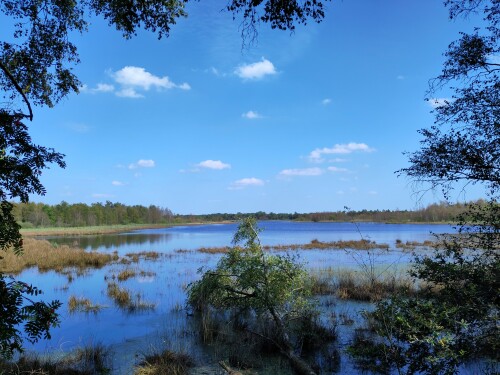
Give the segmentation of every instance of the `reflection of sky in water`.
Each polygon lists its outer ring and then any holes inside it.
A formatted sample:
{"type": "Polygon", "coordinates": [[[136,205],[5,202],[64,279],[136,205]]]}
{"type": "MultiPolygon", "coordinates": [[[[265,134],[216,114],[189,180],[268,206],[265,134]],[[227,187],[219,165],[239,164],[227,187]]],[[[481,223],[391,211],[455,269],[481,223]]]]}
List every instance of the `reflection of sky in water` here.
{"type": "MultiPolygon", "coordinates": [[[[229,246],[238,224],[221,224],[219,225],[202,225],[173,227],[169,228],[140,230],[127,233],[94,236],[64,237],[43,237],[54,243],[73,245],[89,250],[95,250],[106,252],[118,250],[121,255],[129,252],[154,251],[169,253],[179,249],[193,250],[202,247],[229,246]]],[[[453,231],[452,226],[446,225],[398,224],[362,223],[357,224],[347,223],[327,223],[268,221],[261,222],[260,226],[263,230],[260,237],[263,245],[292,244],[309,243],[313,238],[322,241],[352,240],[367,239],[378,242],[393,242],[397,239],[404,241],[421,241],[432,238],[429,232],[440,233],[453,231]]]]}
{"type": "MultiPolygon", "coordinates": [[[[43,341],[28,347],[40,351],[67,351],[75,347],[91,343],[110,345],[115,354],[113,374],[129,374],[137,353],[147,353],[153,347],[160,348],[167,342],[171,347],[201,354],[197,348],[192,326],[194,318],[188,318],[185,311],[178,308],[185,305],[185,286],[197,278],[197,269],[202,266],[214,266],[221,256],[194,252],[176,253],[177,249],[193,250],[202,247],[229,246],[237,224],[217,225],[188,226],[136,231],[124,234],[101,236],[50,238],[51,242],[71,244],[76,243],[85,248],[106,252],[115,251],[122,255],[130,252],[157,251],[166,254],[157,261],[145,261],[127,266],[119,264],[110,265],[99,270],[90,270],[86,275],[75,278],[69,285],[66,277],[50,272],[41,274],[33,269],[23,272],[19,279],[38,286],[44,290],[43,300],[60,299],[65,305],[60,309],[62,325],[54,330],[52,341],[43,341]],[[155,272],[155,276],[135,277],[118,284],[136,293],[140,293],[143,299],[156,304],[155,310],[131,313],[118,309],[106,294],[106,279],[116,275],[127,267],[148,272],[155,272]],[[88,298],[94,303],[107,306],[96,314],[68,313],[66,304],[71,295],[88,298]],[[60,289],[67,284],[68,290],[60,289]]],[[[361,239],[360,232],[366,239],[389,243],[392,247],[396,239],[421,241],[431,238],[430,231],[437,233],[450,232],[451,228],[446,225],[408,225],[361,223],[357,228],[354,224],[334,223],[264,222],[260,225],[266,229],[261,234],[262,244],[284,244],[307,243],[314,239],[325,241],[361,239]]],[[[348,252],[341,250],[310,250],[294,252],[309,268],[340,267],[358,267],[359,263],[348,252]]],[[[383,267],[390,263],[405,264],[411,255],[392,250],[375,256],[376,265],[383,267]]],[[[352,309],[354,314],[359,310],[359,305],[337,303],[336,309],[352,309]]],[[[352,366],[346,363],[342,369],[354,373],[352,366]]],[[[357,252],[363,257],[362,261],[368,261],[367,253],[357,252]]]]}

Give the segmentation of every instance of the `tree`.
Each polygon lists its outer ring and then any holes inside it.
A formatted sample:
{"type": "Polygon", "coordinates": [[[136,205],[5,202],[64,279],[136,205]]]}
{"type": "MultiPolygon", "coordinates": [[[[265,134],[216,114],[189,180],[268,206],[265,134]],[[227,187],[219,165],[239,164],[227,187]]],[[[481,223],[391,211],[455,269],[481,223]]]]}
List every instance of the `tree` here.
{"type": "Polygon", "coordinates": [[[302,266],[289,257],[264,253],[260,244],[255,219],[247,218],[240,224],[233,240],[234,246],[244,241],[244,247],[233,247],[230,252],[221,258],[215,269],[203,272],[201,279],[189,285],[188,290],[188,303],[197,310],[202,311],[211,308],[226,310],[251,311],[261,321],[271,321],[274,328],[275,335],[271,336],[263,332],[254,332],[254,334],[267,339],[287,357],[296,371],[301,374],[314,374],[314,370],[295,353],[290,333],[289,325],[292,320],[309,319],[314,315],[313,305],[309,302],[310,292],[307,274],[302,266]]]}
{"type": "MultiPolygon", "coordinates": [[[[25,121],[34,118],[33,106],[52,107],[71,92],[78,92],[79,82],[72,69],[79,61],[77,49],[70,39],[73,32],[83,33],[89,26],[88,20],[91,15],[102,16],[126,38],[132,38],[140,27],[158,34],[158,39],[168,35],[178,19],[187,16],[185,7],[189,0],[150,0],[146,1],[114,0],[2,0],[0,4],[0,12],[8,22],[12,21],[11,34],[7,36],[6,25],[2,24],[5,40],[0,41],[0,217],[0,247],[3,252],[11,248],[18,253],[22,253],[22,241],[18,226],[12,213],[12,205],[9,200],[16,199],[27,202],[30,194],[44,194],[45,190],[39,179],[41,172],[52,162],[64,168],[63,155],[51,149],[36,145],[31,141],[25,121]]],[[[21,350],[21,342],[18,324],[26,322],[26,331],[29,339],[36,339],[42,335],[49,338],[49,327],[57,322],[57,316],[52,311],[59,306],[57,300],[49,304],[31,302],[27,296],[40,293],[37,289],[16,281],[7,282],[0,273],[0,354],[10,356],[13,350],[21,350]]],[[[242,30],[243,35],[255,36],[255,23],[260,22],[268,23],[274,28],[293,30],[296,23],[305,23],[309,19],[320,22],[324,16],[323,3],[316,0],[301,2],[295,0],[279,1],[267,0],[253,1],[233,0],[225,7],[235,15],[243,13],[242,30]]]]}
{"type": "Polygon", "coordinates": [[[475,28],[472,34],[462,33],[460,39],[449,45],[442,73],[432,81],[429,94],[434,95],[439,89],[447,88],[454,92],[453,97],[445,100],[434,99],[436,120],[433,127],[419,131],[424,137],[421,149],[409,154],[410,167],[402,169],[399,173],[411,177],[417,184],[430,184],[430,189],[441,188],[446,198],[457,185],[482,184],[489,201],[473,203],[457,219],[458,235],[440,236],[441,243],[431,255],[416,256],[409,274],[426,285],[416,297],[398,297],[379,303],[370,316],[373,334],[359,334],[350,349],[352,354],[365,365],[384,373],[396,368],[398,373],[455,374],[462,365],[472,360],[490,360],[497,369],[500,358],[500,328],[497,323],[500,309],[500,207],[498,200],[500,181],[500,85],[498,73],[500,66],[495,57],[500,51],[499,38],[500,2],[493,0],[446,0],[451,19],[476,12],[483,14],[483,20],[487,26],[483,29],[475,28]]]}
{"type": "Polygon", "coordinates": [[[458,181],[467,184],[482,184],[488,189],[490,194],[497,194],[500,186],[500,85],[499,77],[500,65],[498,58],[500,51],[500,2],[485,0],[446,0],[445,4],[450,8],[450,19],[476,12],[481,13],[487,26],[483,28],[476,28],[472,34],[461,33],[461,38],[451,43],[445,55],[446,60],[441,74],[431,81],[428,99],[435,107],[435,124],[429,129],[419,130],[423,137],[420,150],[408,154],[410,166],[397,172],[407,176],[419,183],[429,183],[431,188],[441,187],[446,197],[458,181]],[[449,99],[436,99],[435,95],[443,88],[447,88],[455,94],[449,99]]]}

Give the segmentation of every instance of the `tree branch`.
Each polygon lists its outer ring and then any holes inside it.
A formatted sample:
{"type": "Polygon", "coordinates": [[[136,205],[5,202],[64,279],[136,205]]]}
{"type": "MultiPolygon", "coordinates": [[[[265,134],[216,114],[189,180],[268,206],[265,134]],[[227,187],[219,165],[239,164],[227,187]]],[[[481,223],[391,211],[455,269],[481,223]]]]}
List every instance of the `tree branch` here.
{"type": "Polygon", "coordinates": [[[22,116],[28,118],[31,122],[33,119],[33,113],[30,102],[14,77],[7,68],[1,61],[0,63],[0,68],[5,74],[9,79],[14,86],[15,88],[22,97],[25,102],[27,106],[29,111],[29,115],[23,114],[21,113],[22,116]]]}

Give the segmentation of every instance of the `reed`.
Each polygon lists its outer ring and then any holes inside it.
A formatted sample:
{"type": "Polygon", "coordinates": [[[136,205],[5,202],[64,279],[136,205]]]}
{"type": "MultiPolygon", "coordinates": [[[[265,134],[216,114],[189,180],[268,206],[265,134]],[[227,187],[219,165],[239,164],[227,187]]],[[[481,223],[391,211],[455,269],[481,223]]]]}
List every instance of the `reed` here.
{"type": "Polygon", "coordinates": [[[141,260],[157,260],[159,259],[161,255],[159,252],[153,251],[141,251],[143,252],[133,253],[128,253],[124,255],[130,260],[130,261],[134,263],[138,263],[141,260]]]}
{"type": "Polygon", "coordinates": [[[71,314],[78,311],[87,313],[91,312],[95,314],[100,311],[103,307],[102,305],[94,304],[88,299],[83,297],[78,297],[71,295],[68,301],[68,309],[71,314]]]}
{"type": "Polygon", "coordinates": [[[107,286],[107,294],[115,303],[119,308],[126,310],[129,312],[135,312],[145,310],[153,310],[156,306],[155,304],[144,300],[141,294],[137,293],[134,297],[129,290],[121,287],[115,282],[110,282],[107,286]]]}
{"type": "Polygon", "coordinates": [[[62,274],[66,268],[74,268],[82,272],[87,269],[94,268],[101,268],[110,263],[118,261],[119,256],[115,253],[111,254],[107,254],[95,252],[88,252],[82,249],[71,247],[66,245],[56,246],[45,240],[39,240],[28,238],[24,240],[22,255],[18,256],[12,251],[3,252],[0,262],[0,273],[6,273],[17,274],[25,269],[33,267],[37,267],[40,272],[45,272],[53,270],[62,274]]]}
{"type": "Polygon", "coordinates": [[[15,361],[7,361],[0,359],[0,374],[19,375],[80,375],[107,374],[111,374],[111,354],[108,348],[100,344],[95,345],[89,345],[75,350],[57,359],[51,358],[42,358],[33,353],[28,354],[24,354],[15,361]]]}
{"type": "Polygon", "coordinates": [[[187,375],[190,368],[194,366],[194,361],[190,356],[184,353],[178,353],[168,350],[166,350],[161,353],[146,356],[142,362],[135,368],[134,375],[157,375],[161,374],[178,375],[187,375]]]}
{"type": "Polygon", "coordinates": [[[33,228],[29,228],[21,229],[21,233],[24,237],[47,236],[57,235],[58,236],[68,236],[91,235],[110,234],[128,232],[132,230],[147,229],[164,228],[168,225],[142,224],[132,224],[128,225],[110,225],[96,226],[74,227],[55,227],[33,228]]]}
{"type": "MultiPolygon", "coordinates": [[[[387,250],[390,245],[383,243],[376,243],[376,242],[363,239],[359,240],[322,242],[314,238],[310,243],[298,244],[266,245],[262,246],[263,250],[268,251],[306,250],[333,250],[344,249],[365,250],[378,249],[387,250]]],[[[200,252],[211,254],[222,254],[227,253],[233,248],[226,246],[224,247],[203,247],[196,250],[200,252]]],[[[188,250],[177,250],[177,252],[183,252],[188,250]]]]}
{"type": "Polygon", "coordinates": [[[311,271],[312,293],[318,295],[333,295],[340,299],[364,301],[368,301],[373,302],[396,295],[414,295],[420,290],[420,286],[407,276],[403,274],[389,273],[383,275],[374,280],[368,277],[361,272],[347,269],[334,270],[330,268],[325,270],[319,269],[311,271]]]}
{"type": "Polygon", "coordinates": [[[135,270],[128,268],[118,273],[117,277],[118,281],[124,281],[128,280],[128,279],[136,276],[137,274],[137,272],[135,270]]]}

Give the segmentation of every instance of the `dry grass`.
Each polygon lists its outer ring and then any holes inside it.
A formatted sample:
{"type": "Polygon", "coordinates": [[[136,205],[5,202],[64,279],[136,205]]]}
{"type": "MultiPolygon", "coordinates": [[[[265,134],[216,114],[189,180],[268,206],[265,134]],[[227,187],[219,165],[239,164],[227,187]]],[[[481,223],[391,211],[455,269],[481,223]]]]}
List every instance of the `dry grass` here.
{"type": "Polygon", "coordinates": [[[127,253],[125,256],[130,259],[131,262],[137,263],[141,260],[157,260],[160,258],[161,254],[155,251],[141,251],[143,252],[133,253],[127,253]]]}
{"type": "Polygon", "coordinates": [[[362,301],[378,301],[384,298],[399,294],[410,295],[417,293],[420,288],[410,278],[405,275],[387,274],[380,276],[374,280],[371,280],[362,273],[350,270],[344,270],[322,269],[311,272],[312,288],[313,294],[320,295],[333,295],[340,299],[346,299],[362,301]]]}
{"type": "Polygon", "coordinates": [[[156,306],[156,304],[145,301],[140,293],[138,293],[133,297],[131,293],[127,288],[122,288],[114,282],[112,282],[107,284],[107,294],[115,303],[119,308],[126,310],[130,312],[134,312],[146,310],[153,310],[156,306]]]}
{"type": "Polygon", "coordinates": [[[24,250],[22,256],[17,256],[12,251],[8,251],[2,254],[3,258],[0,261],[0,272],[17,274],[25,269],[36,266],[40,272],[45,272],[51,270],[58,272],[62,272],[68,268],[75,268],[81,272],[90,268],[100,268],[119,259],[117,253],[107,254],[95,252],[88,252],[82,249],[66,246],[68,245],[54,246],[49,241],[26,238],[23,246],[24,250]]]}
{"type": "Polygon", "coordinates": [[[26,355],[21,356],[16,362],[7,362],[0,359],[0,374],[19,375],[84,375],[109,374],[111,370],[109,349],[101,345],[87,346],[74,351],[57,360],[41,359],[34,354],[26,355]]]}
{"type": "Polygon", "coordinates": [[[137,272],[135,270],[128,268],[119,273],[117,276],[118,281],[124,281],[128,280],[128,279],[136,276],[137,274],[137,272]]]}
{"type": "Polygon", "coordinates": [[[68,301],[68,309],[71,314],[78,311],[81,312],[89,313],[91,312],[95,314],[100,311],[103,307],[102,305],[94,304],[88,299],[83,297],[76,297],[72,295],[68,301]]]}
{"type": "MultiPolygon", "coordinates": [[[[266,251],[275,251],[298,250],[322,250],[345,249],[365,250],[376,249],[383,249],[385,250],[389,248],[389,244],[377,243],[373,241],[365,240],[335,241],[324,242],[314,239],[310,243],[302,244],[276,245],[266,245],[261,248],[266,251]]],[[[233,248],[226,246],[224,247],[203,247],[198,249],[199,252],[211,254],[221,254],[227,253],[233,248]]],[[[176,250],[179,252],[188,251],[186,250],[176,250]]]]}
{"type": "Polygon", "coordinates": [[[193,367],[194,363],[191,357],[183,353],[178,353],[168,350],[161,353],[146,356],[142,362],[137,366],[133,375],[187,375],[189,368],[193,367]]]}
{"type": "Polygon", "coordinates": [[[424,242],[412,241],[408,241],[404,242],[397,238],[396,243],[396,247],[403,250],[414,250],[417,248],[426,248],[435,247],[437,244],[437,242],[426,240],[424,242]]]}

